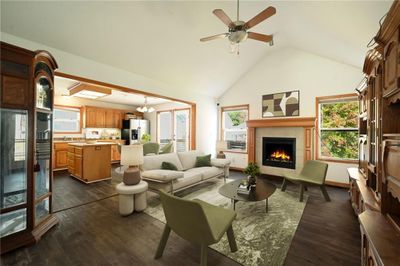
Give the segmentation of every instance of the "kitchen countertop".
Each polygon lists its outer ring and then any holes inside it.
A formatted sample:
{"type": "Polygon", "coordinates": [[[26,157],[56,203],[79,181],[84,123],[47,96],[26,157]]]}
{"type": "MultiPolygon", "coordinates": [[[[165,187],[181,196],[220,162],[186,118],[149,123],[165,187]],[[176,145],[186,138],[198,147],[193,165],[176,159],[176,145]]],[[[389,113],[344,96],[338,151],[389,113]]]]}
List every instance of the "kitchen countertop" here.
{"type": "MultiPolygon", "coordinates": [[[[69,140],[55,139],[54,138],[53,143],[86,143],[87,140],[83,139],[69,140]]],[[[125,142],[125,140],[117,139],[100,139],[96,141],[99,142],[112,142],[113,144],[121,142],[125,142]]]]}
{"type": "Polygon", "coordinates": [[[67,144],[70,144],[68,145],[77,146],[91,146],[108,145],[113,145],[116,143],[114,142],[98,142],[94,143],[78,142],[72,142],[67,144]]]}

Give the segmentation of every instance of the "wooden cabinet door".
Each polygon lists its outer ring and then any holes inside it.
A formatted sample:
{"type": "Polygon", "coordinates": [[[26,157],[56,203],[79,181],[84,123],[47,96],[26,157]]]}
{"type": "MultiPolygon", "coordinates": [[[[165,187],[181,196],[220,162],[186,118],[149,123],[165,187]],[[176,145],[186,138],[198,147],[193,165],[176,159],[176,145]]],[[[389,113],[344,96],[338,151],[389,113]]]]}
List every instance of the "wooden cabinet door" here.
{"type": "Polygon", "coordinates": [[[68,151],[66,150],[56,150],[55,153],[55,167],[56,169],[60,168],[64,168],[68,166],[68,151]]]}
{"type": "Polygon", "coordinates": [[[114,113],[114,128],[116,128],[121,129],[122,127],[122,122],[123,112],[119,110],[115,110],[114,113]]]}
{"type": "Polygon", "coordinates": [[[115,126],[114,115],[115,111],[110,109],[106,109],[108,110],[105,110],[105,127],[108,128],[114,128],[115,126]]]}
{"type": "Polygon", "coordinates": [[[86,114],[85,112],[86,118],[86,122],[85,127],[88,128],[93,127],[97,127],[96,120],[96,108],[88,108],[90,107],[86,108],[86,114]]]}
{"type": "Polygon", "coordinates": [[[82,156],[80,155],[76,155],[75,153],[74,162],[74,175],[77,177],[82,178],[82,161],[83,163],[82,156]]]}
{"type": "Polygon", "coordinates": [[[96,108],[96,127],[100,128],[104,128],[105,126],[105,120],[106,114],[105,109],[96,108]]]}
{"type": "Polygon", "coordinates": [[[383,96],[386,97],[391,95],[395,90],[399,89],[398,78],[399,78],[397,69],[400,63],[399,55],[399,33],[397,30],[393,36],[385,47],[384,52],[384,81],[383,96]]]}

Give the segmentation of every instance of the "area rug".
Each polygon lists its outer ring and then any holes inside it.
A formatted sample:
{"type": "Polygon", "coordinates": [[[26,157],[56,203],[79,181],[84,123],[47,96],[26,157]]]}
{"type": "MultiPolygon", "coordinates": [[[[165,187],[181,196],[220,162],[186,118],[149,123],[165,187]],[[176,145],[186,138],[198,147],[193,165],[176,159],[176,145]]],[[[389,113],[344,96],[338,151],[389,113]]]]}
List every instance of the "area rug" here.
{"type": "MultiPolygon", "coordinates": [[[[255,202],[236,202],[236,209],[237,217],[233,224],[234,232],[238,248],[238,252],[232,253],[230,251],[226,233],[219,243],[210,246],[211,248],[228,257],[244,265],[283,265],[287,252],[300,220],[306,204],[307,196],[302,203],[298,201],[298,194],[287,192],[281,192],[278,188],[273,195],[269,198],[269,210],[267,214],[265,211],[265,201],[255,202]]],[[[178,193],[175,195],[187,199],[193,199],[197,198],[212,204],[228,208],[232,208],[231,201],[218,193],[218,188],[223,185],[223,181],[215,179],[212,181],[206,182],[178,193]]],[[[157,194],[150,192],[148,194],[148,207],[145,211],[147,214],[165,223],[165,218],[159,198],[157,194]]]]}

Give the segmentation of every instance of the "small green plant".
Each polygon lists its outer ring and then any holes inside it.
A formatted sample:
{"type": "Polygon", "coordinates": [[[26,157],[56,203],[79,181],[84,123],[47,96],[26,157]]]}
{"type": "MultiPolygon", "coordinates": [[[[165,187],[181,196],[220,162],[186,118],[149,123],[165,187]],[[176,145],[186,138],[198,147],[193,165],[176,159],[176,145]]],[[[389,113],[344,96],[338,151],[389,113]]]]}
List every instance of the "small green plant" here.
{"type": "Polygon", "coordinates": [[[260,169],[258,165],[255,163],[249,163],[247,167],[244,169],[243,173],[252,177],[253,178],[257,177],[260,173],[260,169]]]}
{"type": "Polygon", "coordinates": [[[141,139],[143,143],[150,142],[151,140],[151,135],[149,134],[145,134],[147,133],[143,134],[141,139]]]}

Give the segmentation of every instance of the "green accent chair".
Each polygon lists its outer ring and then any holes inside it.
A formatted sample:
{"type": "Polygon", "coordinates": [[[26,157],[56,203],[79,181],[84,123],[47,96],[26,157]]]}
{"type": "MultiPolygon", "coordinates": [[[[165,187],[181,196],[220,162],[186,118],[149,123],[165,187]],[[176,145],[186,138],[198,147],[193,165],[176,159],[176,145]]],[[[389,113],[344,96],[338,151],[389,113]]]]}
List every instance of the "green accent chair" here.
{"type": "Polygon", "coordinates": [[[163,191],[160,191],[160,196],[167,223],[166,224],[159,244],[156,253],[155,260],[161,257],[165,248],[171,229],[178,235],[192,243],[201,245],[201,261],[200,265],[207,265],[207,249],[209,245],[219,242],[226,231],[231,251],[236,253],[237,247],[232,227],[232,223],[236,216],[235,211],[212,205],[198,199],[192,200],[187,200],[176,197],[163,191]]]}
{"type": "Polygon", "coordinates": [[[287,185],[288,181],[294,183],[300,184],[300,197],[299,199],[301,203],[303,199],[304,190],[307,190],[307,185],[315,185],[319,186],[326,201],[330,201],[330,198],[324,185],[328,167],[328,164],[320,161],[310,160],[306,162],[304,167],[299,175],[294,174],[290,174],[284,175],[284,178],[281,190],[285,192],[287,185]]]}
{"type": "Polygon", "coordinates": [[[173,142],[171,142],[163,146],[160,150],[159,154],[164,154],[171,153],[172,151],[173,146],[173,142]]]}
{"type": "Polygon", "coordinates": [[[143,144],[143,155],[145,156],[149,154],[159,154],[159,144],[155,142],[148,142],[143,144]]]}

